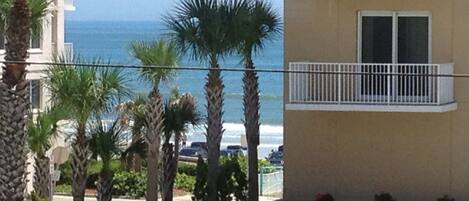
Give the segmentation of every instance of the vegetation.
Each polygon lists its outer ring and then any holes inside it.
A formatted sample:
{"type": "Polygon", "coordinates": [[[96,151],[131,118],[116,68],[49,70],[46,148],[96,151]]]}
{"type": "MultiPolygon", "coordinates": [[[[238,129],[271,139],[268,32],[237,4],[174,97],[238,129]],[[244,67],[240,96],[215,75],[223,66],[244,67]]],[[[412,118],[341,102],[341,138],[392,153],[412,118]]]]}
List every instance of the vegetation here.
{"type": "Polygon", "coordinates": [[[188,94],[179,95],[176,91],[169,102],[165,106],[164,122],[165,128],[163,138],[163,158],[162,162],[163,174],[162,191],[163,201],[173,201],[173,190],[178,168],[179,154],[181,139],[185,132],[186,132],[189,125],[195,126],[199,124],[200,120],[200,116],[196,108],[196,100],[192,95],[188,94]],[[169,142],[174,138],[174,143],[169,142]]]}
{"type": "Polygon", "coordinates": [[[132,100],[119,104],[116,108],[119,114],[119,118],[121,119],[121,123],[129,127],[131,131],[132,135],[132,141],[129,147],[122,153],[122,157],[125,162],[126,160],[126,166],[127,170],[131,170],[135,171],[140,172],[142,167],[142,159],[146,157],[146,145],[143,136],[145,124],[145,113],[144,115],[145,104],[148,98],[146,94],[139,93],[134,96],[132,100]]]}
{"type": "MultiPolygon", "coordinates": [[[[238,157],[232,157],[228,158],[223,158],[221,161],[220,171],[218,176],[219,180],[217,182],[217,200],[226,201],[230,201],[234,199],[242,201],[247,199],[247,183],[245,171],[242,170],[241,162],[238,157]]],[[[208,196],[207,192],[205,188],[207,181],[208,168],[206,164],[200,157],[197,164],[197,172],[196,181],[194,189],[193,196],[192,200],[196,201],[201,200],[207,200],[208,196]]]]}
{"type": "Polygon", "coordinates": [[[171,31],[170,36],[172,40],[176,45],[180,52],[189,54],[194,58],[200,61],[206,61],[209,65],[210,69],[207,75],[207,82],[205,86],[205,94],[207,102],[207,117],[206,122],[207,126],[206,139],[208,146],[208,171],[207,186],[208,200],[214,201],[217,200],[217,184],[219,168],[220,148],[220,144],[223,134],[223,96],[224,86],[220,71],[219,60],[222,57],[227,55],[232,52],[235,45],[234,37],[234,33],[237,11],[236,7],[238,1],[231,1],[232,5],[223,4],[217,0],[182,0],[177,6],[174,12],[175,14],[167,16],[165,20],[167,27],[171,31]]]}
{"type": "Polygon", "coordinates": [[[28,142],[29,148],[35,155],[34,160],[35,158],[34,168],[35,168],[33,180],[33,186],[37,196],[42,197],[49,197],[51,189],[50,188],[50,184],[51,180],[50,175],[50,159],[46,156],[46,152],[51,148],[51,141],[56,135],[57,122],[60,120],[65,118],[67,114],[65,109],[61,108],[55,107],[44,113],[39,113],[37,116],[35,121],[29,121],[27,132],[28,136],[27,140],[28,142]]]}
{"type": "MultiPolygon", "coordinates": [[[[0,200],[19,201],[23,201],[24,197],[27,157],[27,136],[25,128],[27,124],[29,104],[30,104],[28,93],[29,82],[25,79],[26,75],[26,64],[8,63],[3,66],[3,72],[2,79],[0,83],[0,105],[3,105],[0,109],[0,143],[0,176],[0,200]]],[[[5,47],[6,52],[5,61],[26,61],[31,37],[31,30],[36,31],[37,28],[42,26],[41,20],[48,11],[44,8],[30,2],[43,2],[47,7],[50,2],[46,0],[33,0],[29,1],[25,0],[10,0],[0,2],[0,32],[6,32],[6,38],[8,42],[5,47]]]]}
{"type": "MultiPolygon", "coordinates": [[[[152,83],[152,90],[149,95],[145,108],[145,114],[146,129],[145,140],[147,144],[147,169],[148,173],[147,188],[148,189],[146,197],[148,201],[157,201],[158,197],[159,170],[159,162],[161,138],[164,131],[164,106],[162,98],[159,91],[159,84],[163,81],[170,79],[174,72],[174,68],[166,68],[150,67],[148,68],[143,68],[140,72],[142,78],[152,83]]],[[[179,59],[174,45],[163,40],[155,42],[134,42],[131,46],[131,52],[135,58],[139,60],[143,65],[150,66],[167,66],[175,68],[179,59]]]]}
{"type": "Polygon", "coordinates": [[[265,1],[259,0],[253,1],[242,1],[241,12],[245,14],[240,16],[240,27],[236,28],[241,32],[237,34],[239,42],[239,52],[243,58],[246,71],[243,73],[243,84],[244,94],[243,98],[244,118],[244,123],[248,145],[249,171],[249,201],[257,201],[259,196],[258,175],[258,154],[259,138],[260,116],[259,111],[260,107],[259,86],[258,78],[253,61],[252,55],[263,49],[266,41],[275,38],[280,32],[281,16],[274,11],[271,4],[265,1]]]}
{"type": "Polygon", "coordinates": [[[83,201],[86,186],[87,176],[86,172],[89,161],[89,155],[88,142],[86,134],[88,122],[92,116],[107,112],[111,109],[111,105],[115,105],[121,98],[129,95],[130,93],[127,87],[127,79],[118,68],[99,68],[91,66],[60,65],[66,63],[100,64],[104,63],[100,59],[96,59],[89,61],[77,56],[71,59],[66,56],[60,56],[55,59],[56,64],[49,67],[47,85],[51,93],[51,99],[54,105],[68,108],[70,117],[76,125],[76,131],[73,136],[71,159],[72,171],[72,179],[73,195],[74,201],[83,201]]]}
{"type": "Polygon", "coordinates": [[[91,130],[91,134],[89,141],[89,146],[92,153],[92,158],[97,159],[98,157],[101,159],[102,165],[99,174],[99,179],[97,183],[97,193],[98,191],[97,200],[100,201],[111,201],[112,199],[113,179],[114,173],[111,168],[111,162],[114,157],[119,157],[122,152],[121,148],[126,145],[123,139],[123,132],[125,127],[120,126],[120,120],[116,119],[110,127],[106,128],[104,127],[102,122],[99,117],[91,130]]]}

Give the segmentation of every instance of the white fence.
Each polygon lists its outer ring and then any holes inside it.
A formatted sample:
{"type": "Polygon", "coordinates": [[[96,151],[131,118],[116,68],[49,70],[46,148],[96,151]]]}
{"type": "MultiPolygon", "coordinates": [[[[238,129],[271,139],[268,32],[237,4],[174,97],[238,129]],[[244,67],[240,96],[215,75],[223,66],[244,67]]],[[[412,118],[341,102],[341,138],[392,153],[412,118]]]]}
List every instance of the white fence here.
{"type": "Polygon", "coordinates": [[[352,104],[375,104],[398,105],[439,105],[454,102],[453,87],[453,77],[447,75],[453,74],[453,64],[370,64],[348,63],[303,63],[295,62],[289,64],[289,70],[294,72],[289,74],[289,99],[291,104],[300,103],[300,104],[307,103],[352,104]]]}
{"type": "Polygon", "coordinates": [[[259,178],[259,193],[262,197],[262,195],[276,194],[280,193],[280,195],[283,191],[283,178],[284,176],[283,167],[270,167],[266,168],[262,168],[260,169],[259,178]]]}

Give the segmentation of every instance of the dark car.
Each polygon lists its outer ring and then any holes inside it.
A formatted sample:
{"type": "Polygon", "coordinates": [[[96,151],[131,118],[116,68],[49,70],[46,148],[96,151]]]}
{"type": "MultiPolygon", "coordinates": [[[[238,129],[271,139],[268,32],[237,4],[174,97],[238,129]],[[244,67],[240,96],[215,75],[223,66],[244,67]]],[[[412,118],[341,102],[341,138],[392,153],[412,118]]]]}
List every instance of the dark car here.
{"type": "Polygon", "coordinates": [[[206,152],[208,149],[208,147],[206,142],[192,142],[190,147],[192,148],[199,149],[204,149],[206,152]]]}
{"type": "Polygon", "coordinates": [[[278,152],[273,152],[269,155],[268,160],[272,165],[283,165],[283,157],[284,155],[282,151],[276,151],[278,152]]]}
{"type": "Polygon", "coordinates": [[[278,147],[278,151],[283,152],[284,150],[284,146],[282,145],[278,147]]]}
{"type": "Polygon", "coordinates": [[[195,148],[189,147],[191,148],[184,148],[179,152],[180,156],[192,157],[196,157],[200,156],[204,158],[208,157],[207,156],[207,152],[204,150],[199,148],[195,148]]]}
{"type": "Polygon", "coordinates": [[[244,156],[245,154],[244,155],[243,151],[239,150],[235,150],[225,149],[220,151],[221,156],[228,157],[240,156],[244,156]]]}
{"type": "Polygon", "coordinates": [[[233,152],[239,156],[243,156],[247,155],[247,148],[240,145],[228,145],[226,149],[226,150],[231,151],[233,152]]]}

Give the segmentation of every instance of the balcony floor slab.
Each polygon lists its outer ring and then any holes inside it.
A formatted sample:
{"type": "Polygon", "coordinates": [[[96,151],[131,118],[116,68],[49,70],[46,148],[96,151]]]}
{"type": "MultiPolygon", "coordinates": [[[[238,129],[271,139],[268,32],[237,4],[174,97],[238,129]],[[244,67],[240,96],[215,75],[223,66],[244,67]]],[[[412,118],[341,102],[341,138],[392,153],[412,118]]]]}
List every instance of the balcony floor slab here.
{"type": "Polygon", "coordinates": [[[324,111],[347,112],[394,112],[417,113],[439,113],[448,112],[456,110],[458,106],[456,102],[452,102],[454,103],[450,103],[439,105],[392,105],[370,104],[344,104],[310,103],[290,103],[285,105],[285,110],[295,111],[324,111]]]}

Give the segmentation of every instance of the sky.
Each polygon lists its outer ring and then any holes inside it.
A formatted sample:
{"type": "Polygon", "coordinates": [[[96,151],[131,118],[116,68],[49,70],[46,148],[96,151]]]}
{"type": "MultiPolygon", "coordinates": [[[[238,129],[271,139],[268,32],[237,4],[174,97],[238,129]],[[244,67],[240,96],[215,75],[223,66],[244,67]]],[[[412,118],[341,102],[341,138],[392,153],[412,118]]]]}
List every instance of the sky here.
{"type": "MultiPolygon", "coordinates": [[[[67,12],[66,19],[72,21],[160,21],[161,16],[166,13],[169,12],[174,5],[178,3],[178,0],[74,0],[76,11],[67,12]]],[[[284,0],[270,0],[279,13],[282,13],[284,0]]]]}

